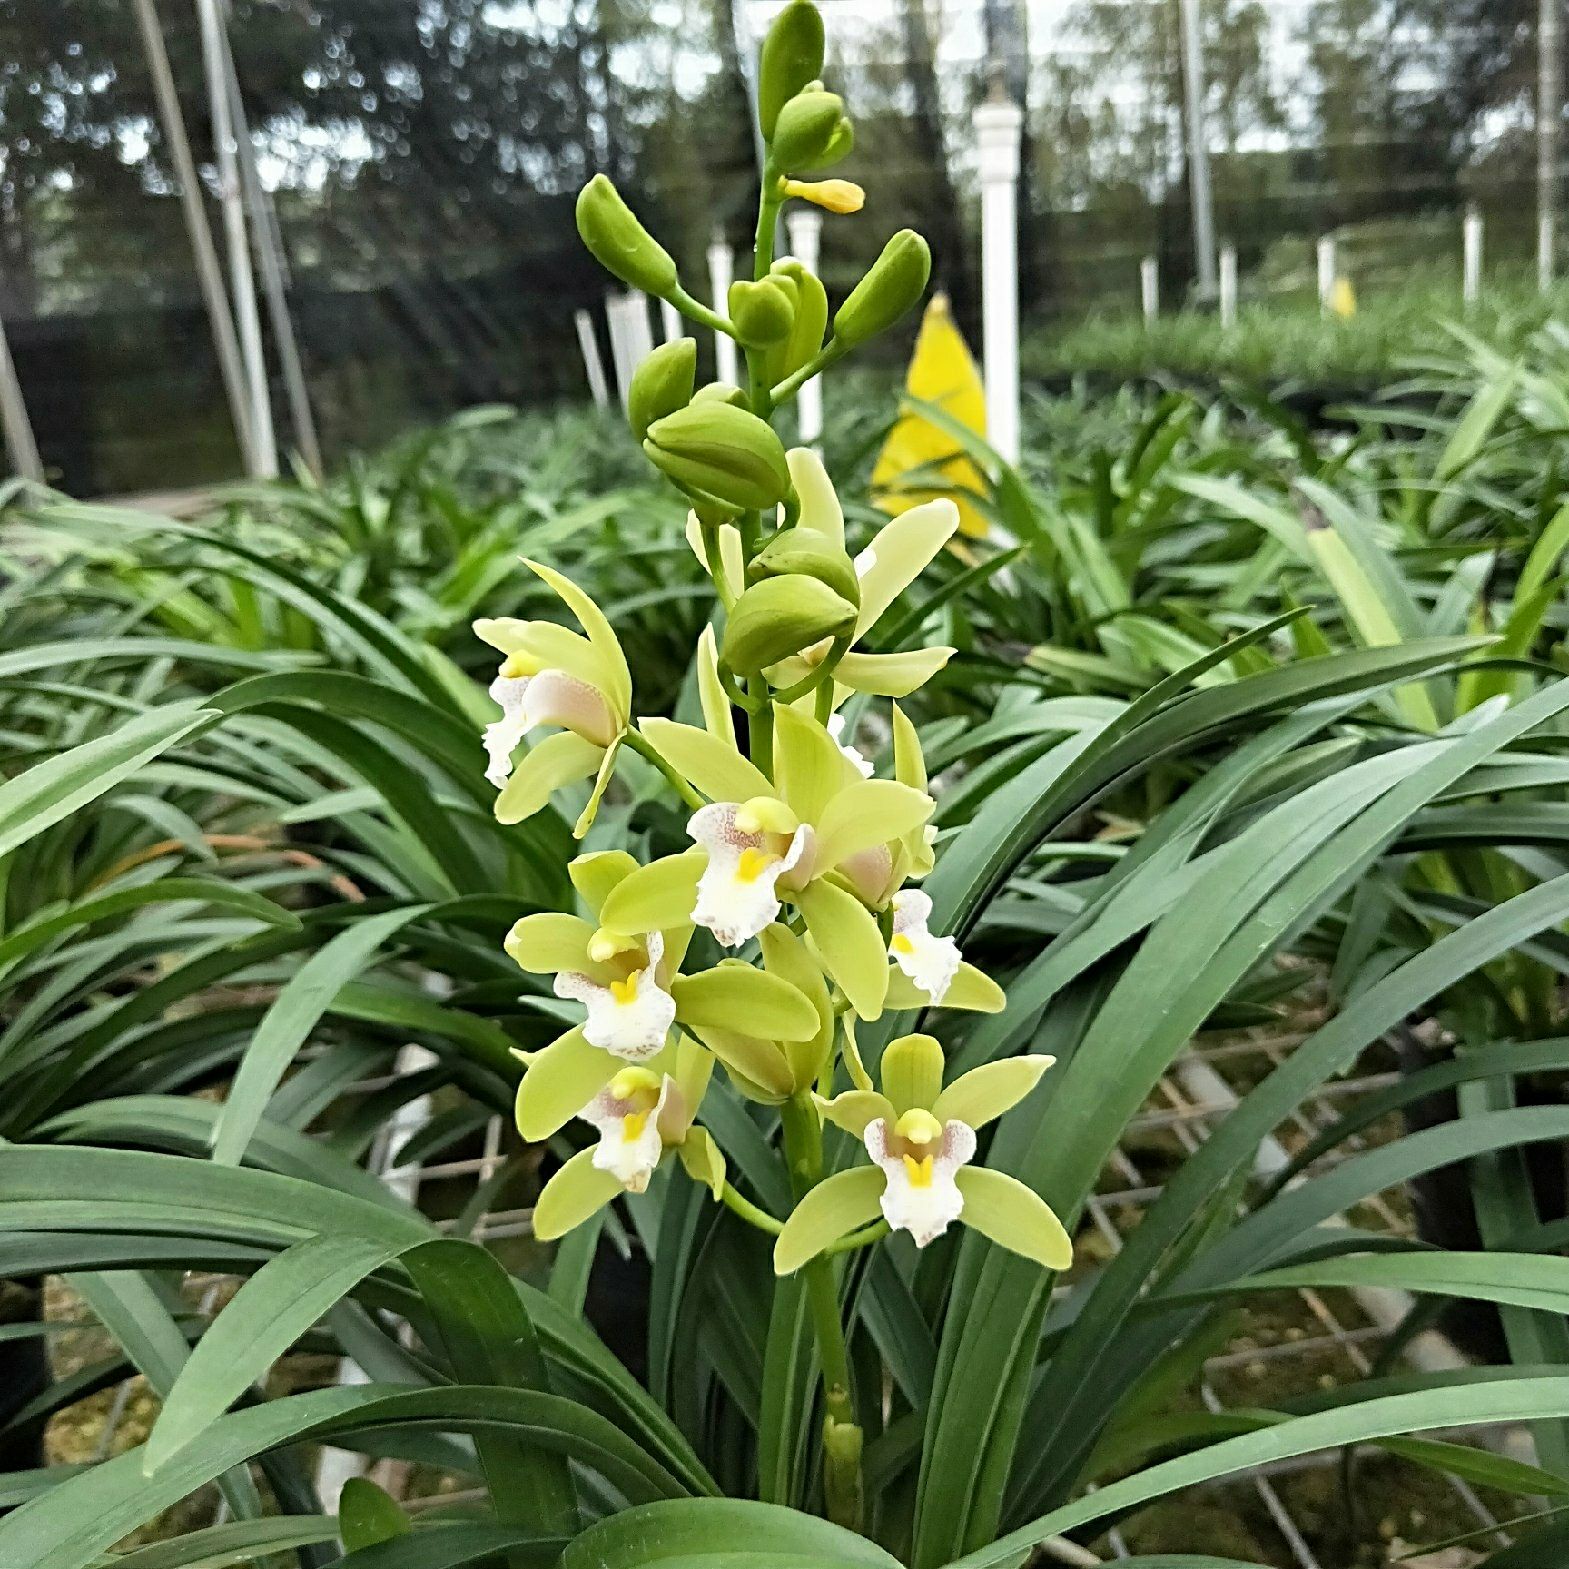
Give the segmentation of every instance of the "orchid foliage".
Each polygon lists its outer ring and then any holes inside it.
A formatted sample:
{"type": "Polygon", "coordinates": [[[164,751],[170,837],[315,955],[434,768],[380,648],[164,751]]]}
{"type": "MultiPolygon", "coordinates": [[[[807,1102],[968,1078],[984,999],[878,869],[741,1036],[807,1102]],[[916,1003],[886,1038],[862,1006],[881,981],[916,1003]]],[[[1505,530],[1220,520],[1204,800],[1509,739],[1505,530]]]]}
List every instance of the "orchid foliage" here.
{"type": "Polygon", "coordinates": [[[944,667],[952,648],[867,653],[860,641],[956,534],[960,516],[951,498],[905,510],[852,559],[834,486],[813,450],[786,450],[772,424],[805,382],[918,303],[931,266],[924,241],[903,231],[827,325],[824,287],[798,260],[772,257],[779,210],[788,199],[854,213],[863,194],[848,182],[802,180],[849,150],[850,130],[839,99],[821,88],[822,22],[809,2],[794,0],[764,44],[760,114],[769,152],[760,201],[753,280],[735,285],[721,317],[686,296],[667,257],[601,176],[579,199],[579,227],[590,249],[618,276],[738,339],[747,353],[748,388],[695,384],[695,342],[667,343],[638,370],[628,414],[647,454],[689,502],[687,539],[715,587],[716,612],[694,651],[702,726],[637,714],[633,676],[612,625],[588,595],[554,570],[528,561],[577,622],[480,620],[475,631],[503,656],[489,693],[501,711],[483,737],[500,821],[520,823],[565,789],[593,780],[574,831],[587,835],[624,749],[641,753],[688,809],[689,849],[641,865],[622,849],[582,854],[570,866],[579,909],[526,915],[509,933],[506,951],[526,971],[553,976],[556,996],[582,1006],[582,1019],[528,1060],[515,1105],[521,1135],[539,1142],[576,1123],[592,1138],[547,1181],[535,1209],[535,1235],[558,1239],[624,1193],[641,1193],[668,1160],[748,1222],[773,1236],[776,1272],[807,1271],[825,1390],[825,1500],[840,1523],[860,1523],[860,1445],[832,1258],[901,1231],[924,1249],[957,1221],[1052,1270],[1071,1262],[1069,1237],[1040,1196],[1010,1176],[976,1164],[977,1130],[1028,1095],[1051,1059],[1025,1056],[945,1079],[943,1048],[932,1035],[907,1035],[884,1050],[877,1090],[856,1049],[856,1027],[896,1008],[1000,1010],[1003,992],[930,925],[932,902],[916,885],[934,866],[933,802],[916,730],[898,704],[944,667]],[[717,1071],[748,1099],[777,1109],[795,1208],[773,1215],[738,1192],[702,1119],[704,1094],[717,1071]],[[877,725],[891,735],[891,772],[879,776],[853,740],[877,725]]]}

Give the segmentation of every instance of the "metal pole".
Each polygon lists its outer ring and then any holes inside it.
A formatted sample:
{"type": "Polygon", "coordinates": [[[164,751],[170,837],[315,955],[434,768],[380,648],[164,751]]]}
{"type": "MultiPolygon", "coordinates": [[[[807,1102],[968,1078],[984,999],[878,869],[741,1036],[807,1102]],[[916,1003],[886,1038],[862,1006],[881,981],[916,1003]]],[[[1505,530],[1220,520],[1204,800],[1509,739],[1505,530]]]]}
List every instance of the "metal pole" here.
{"type": "MultiPolygon", "coordinates": [[[[817,274],[819,267],[822,214],[817,208],[803,207],[791,212],[785,221],[791,254],[811,273],[817,274]]],[[[798,433],[802,445],[815,447],[820,441],[823,431],[822,383],[819,377],[814,377],[801,387],[797,396],[798,433]]]]}
{"type": "Polygon", "coordinates": [[[1322,313],[1327,315],[1331,307],[1331,299],[1337,274],[1336,238],[1330,234],[1318,238],[1316,249],[1316,276],[1318,297],[1322,313]]]}
{"type": "Polygon", "coordinates": [[[1142,258],[1140,265],[1140,288],[1142,313],[1146,325],[1153,324],[1159,315],[1159,266],[1157,257],[1150,255],[1142,258]]]}
{"type": "Polygon", "coordinates": [[[256,465],[251,472],[260,477],[276,477],[278,469],[269,390],[245,209],[240,190],[237,147],[228,88],[222,25],[215,0],[196,0],[209,98],[209,110],[227,248],[231,288],[246,379],[256,465]]]}
{"type": "MultiPolygon", "coordinates": [[[[715,310],[722,315],[728,314],[727,295],[734,276],[734,252],[722,234],[716,231],[707,253],[711,292],[715,310]]],[[[716,375],[719,381],[735,384],[739,381],[736,342],[726,334],[715,332],[716,375]]]]}
{"type": "Polygon", "coordinates": [[[323,462],[305,374],[287,301],[287,280],[281,238],[268,194],[261,182],[247,121],[236,65],[225,25],[221,33],[231,116],[240,160],[243,194],[261,269],[262,286],[283,375],[285,394],[296,444],[307,468],[319,478],[323,472],[323,462]]]}
{"type": "Polygon", "coordinates": [[[1560,117],[1562,113],[1561,33],[1559,7],[1562,0],[1540,0],[1538,30],[1538,90],[1536,116],[1537,148],[1537,212],[1538,222],[1537,267],[1539,288],[1545,293],[1552,281],[1555,267],[1560,117]]]}
{"type": "MultiPolygon", "coordinates": [[[[983,373],[989,443],[1010,463],[1020,457],[1020,430],[1016,186],[1019,170],[1023,113],[1015,104],[995,96],[974,110],[982,201],[982,291],[983,373]]],[[[994,95],[1002,92],[1000,80],[994,86],[994,95]]]]}
{"type": "Polygon", "coordinates": [[[1217,286],[1215,236],[1205,101],[1205,81],[1199,0],[1180,0],[1183,51],[1184,115],[1188,147],[1190,196],[1197,281],[1200,294],[1213,297],[1217,286]]]}
{"type": "Polygon", "coordinates": [[[25,480],[44,483],[45,473],[2,321],[0,323],[0,425],[3,429],[5,446],[15,473],[25,480]]]}
{"type": "Polygon", "coordinates": [[[154,0],[133,0],[163,132],[168,142],[179,185],[182,208],[224,387],[244,466],[250,475],[259,472],[237,338],[217,254],[202,202],[202,192],[182,118],[154,0]]]}

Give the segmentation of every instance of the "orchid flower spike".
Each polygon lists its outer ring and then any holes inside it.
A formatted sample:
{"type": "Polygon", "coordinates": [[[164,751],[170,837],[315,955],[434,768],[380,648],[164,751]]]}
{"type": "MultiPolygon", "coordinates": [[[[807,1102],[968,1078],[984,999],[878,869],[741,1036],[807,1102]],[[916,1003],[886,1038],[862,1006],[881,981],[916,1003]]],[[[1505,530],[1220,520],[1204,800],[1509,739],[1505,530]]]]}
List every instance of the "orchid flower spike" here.
{"type": "Polygon", "coordinates": [[[818,1103],[823,1118],[859,1138],[873,1164],[838,1172],[812,1189],[791,1214],[775,1246],[775,1272],[790,1274],[845,1235],[881,1217],[893,1231],[904,1231],[923,1249],[958,1220],[998,1244],[1057,1271],[1072,1263],[1072,1242],[1057,1217],[1035,1192],[1005,1173],[971,1165],[977,1146],[977,1130],[1015,1106],[1033,1089],[1054,1058],[1026,1055],[985,1064],[942,1086],[944,1059],[940,1045],[929,1035],[909,1035],[892,1042],[882,1056],[882,1092],[862,1087],[818,1103]]]}
{"type": "Polygon", "coordinates": [[[622,1193],[644,1193],[665,1156],[674,1149],[692,1176],[710,1187],[716,1198],[724,1186],[724,1159],[709,1135],[694,1124],[712,1070],[712,1059],[695,1042],[684,1037],[646,1065],[622,1067],[576,1114],[596,1130],[597,1143],[574,1154],[545,1184],[534,1207],[534,1235],[547,1242],[565,1234],[622,1193]]]}
{"type": "Polygon", "coordinates": [[[518,823],[540,810],[555,790],[597,774],[590,801],[574,829],[580,838],[591,824],[611,774],[619,745],[630,723],[632,686],[625,656],[610,624],[588,595],[552,568],[530,561],[525,563],[559,595],[583,626],[583,635],[552,622],[506,618],[477,620],[474,632],[505,656],[488,691],[502,715],[485,728],[483,742],[488,761],[485,778],[499,789],[494,813],[502,823],[518,823]],[[535,745],[514,769],[512,757],[526,736],[540,726],[558,727],[558,733],[535,745]]]}

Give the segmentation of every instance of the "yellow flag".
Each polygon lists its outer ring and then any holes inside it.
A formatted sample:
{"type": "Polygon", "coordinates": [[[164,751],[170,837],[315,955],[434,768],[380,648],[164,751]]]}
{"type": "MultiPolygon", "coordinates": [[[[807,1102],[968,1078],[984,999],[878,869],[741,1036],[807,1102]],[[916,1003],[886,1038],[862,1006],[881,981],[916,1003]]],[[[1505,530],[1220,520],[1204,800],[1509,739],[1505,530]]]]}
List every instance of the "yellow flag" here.
{"type": "MultiPolygon", "coordinates": [[[[962,534],[979,539],[988,533],[987,519],[967,497],[967,493],[984,491],[982,476],[951,434],[908,409],[893,427],[872,471],[871,486],[876,505],[894,516],[936,496],[950,495],[958,505],[962,534]],[[920,480],[906,480],[916,470],[922,471],[920,480]]],[[[979,370],[950,314],[946,296],[937,293],[927,305],[907,374],[904,390],[911,396],[942,407],[949,417],[984,438],[986,430],[984,390],[979,370]]]]}
{"type": "Polygon", "coordinates": [[[1342,275],[1335,278],[1329,297],[1329,308],[1334,315],[1342,320],[1347,320],[1355,315],[1357,308],[1356,294],[1350,279],[1342,275]]]}

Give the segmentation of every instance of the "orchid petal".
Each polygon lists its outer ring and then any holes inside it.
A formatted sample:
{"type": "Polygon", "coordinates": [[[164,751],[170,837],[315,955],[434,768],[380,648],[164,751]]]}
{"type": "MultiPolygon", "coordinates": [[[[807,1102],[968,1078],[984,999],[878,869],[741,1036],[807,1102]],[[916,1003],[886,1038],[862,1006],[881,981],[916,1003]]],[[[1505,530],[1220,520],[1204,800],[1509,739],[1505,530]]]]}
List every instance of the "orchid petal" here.
{"type": "Polygon", "coordinates": [[[692,1179],[708,1188],[716,1200],[720,1197],[726,1178],[726,1164],[723,1154],[709,1132],[701,1127],[694,1127],[678,1147],[678,1154],[684,1168],[692,1179]]]}
{"type": "Polygon", "coordinates": [[[736,749],[736,738],[731,703],[719,678],[716,641],[713,625],[705,625],[699,636],[696,658],[697,683],[700,703],[707,731],[730,748],[736,749]]]}
{"type": "Polygon", "coordinates": [[[842,1237],[875,1219],[886,1180],[877,1167],[863,1166],[836,1173],[811,1189],[795,1207],[774,1246],[774,1268],[777,1275],[791,1274],[842,1237]]]}
{"type": "Polygon", "coordinates": [[[822,532],[841,547],[844,542],[843,513],[834,488],[821,458],[809,448],[797,447],[786,452],[786,460],[800,505],[799,524],[822,532]]]}
{"type": "Polygon", "coordinates": [[[1072,1240],[1053,1211],[1039,1195],[1012,1176],[986,1168],[968,1168],[957,1173],[955,1181],[964,1199],[963,1222],[999,1245],[1056,1272],[1069,1268],[1073,1260],[1072,1240]]]}
{"type": "Polygon", "coordinates": [[[587,922],[574,915],[552,912],[542,912],[523,917],[514,924],[504,941],[505,952],[524,970],[536,973],[554,973],[564,970],[582,970],[590,967],[589,946],[595,929],[587,922]]]}
{"type": "Polygon", "coordinates": [[[956,651],[953,647],[936,646],[885,654],[847,652],[834,671],[834,679],[841,685],[857,692],[898,698],[908,695],[924,685],[943,669],[956,651]]]}
{"type": "Polygon", "coordinates": [[[867,1126],[875,1120],[894,1121],[898,1114],[885,1096],[874,1091],[849,1090],[827,1101],[817,1096],[815,1103],[822,1117],[856,1138],[861,1140],[867,1126]]]}
{"type": "Polygon", "coordinates": [[[594,774],[603,760],[605,749],[585,740],[571,731],[562,731],[548,737],[530,750],[517,767],[494,803],[494,815],[499,822],[510,825],[526,820],[544,807],[554,791],[594,774]]]}
{"type": "Polygon", "coordinates": [[[516,1121],[521,1137],[530,1142],[540,1142],[562,1128],[613,1077],[623,1064],[616,1058],[588,1044],[580,1027],[568,1032],[534,1055],[518,1088],[515,1104],[516,1121]]]}
{"type": "Polygon", "coordinates": [[[897,839],[927,821],[935,807],[931,797],[892,780],[860,779],[848,784],[832,798],[816,822],[816,865],[821,869],[831,868],[859,852],[897,839]]]}
{"type": "Polygon", "coordinates": [[[894,1108],[896,1117],[916,1108],[931,1110],[941,1093],[945,1059],[941,1046],[933,1037],[923,1034],[910,1034],[891,1042],[884,1051],[880,1065],[880,1074],[883,1091],[894,1108]]]}
{"type": "Polygon", "coordinates": [[[539,1195],[533,1213],[533,1233],[540,1241],[550,1241],[566,1234],[622,1193],[624,1189],[614,1176],[594,1166],[592,1149],[585,1149],[575,1155],[553,1175],[539,1195]]]}
{"type": "Polygon", "coordinates": [[[735,947],[756,936],[779,915],[781,906],[776,886],[780,878],[793,869],[807,851],[812,831],[803,824],[787,840],[782,833],[748,832],[738,827],[738,807],[722,801],[698,810],[689,821],[688,831],[707,853],[707,864],[697,882],[697,899],[691,915],[697,924],[707,927],[724,946],[735,947]]]}
{"type": "Polygon", "coordinates": [[[777,1040],[809,1040],[820,1030],[820,1017],[810,998],[784,979],[742,963],[728,961],[697,974],[676,977],[671,984],[681,1022],[688,1027],[733,1030],[743,1024],[748,1035],[777,1040]]]}
{"type": "Polygon", "coordinates": [[[895,895],[893,900],[894,918],[890,952],[896,964],[926,995],[933,1005],[941,1005],[962,963],[959,947],[952,937],[932,934],[927,924],[933,908],[931,897],[916,889],[906,889],[895,895]]]}
{"type": "Polygon", "coordinates": [[[738,803],[755,797],[775,794],[773,785],[762,772],[738,752],[734,746],[706,730],[657,717],[640,720],[638,728],[666,761],[710,800],[738,803]]]}
{"type": "Polygon", "coordinates": [[[984,1064],[961,1075],[943,1090],[930,1108],[939,1121],[958,1119],[977,1129],[1005,1114],[1029,1095],[1056,1060],[1053,1056],[1033,1054],[1002,1059],[984,1064]]]}
{"type": "Polygon", "coordinates": [[[816,824],[838,792],[855,779],[845,756],[826,728],[810,716],[792,708],[775,706],[774,765],[780,794],[801,820],[816,824]]]}
{"type": "Polygon", "coordinates": [[[569,862],[568,874],[580,897],[598,920],[609,896],[620,883],[638,869],[638,861],[624,849],[585,853],[569,862]]]}
{"type": "Polygon", "coordinates": [[[698,880],[708,860],[701,850],[693,850],[661,858],[632,871],[608,893],[600,912],[601,925],[615,931],[633,934],[668,929],[689,923],[696,900],[698,880]]]}
{"type": "Polygon", "coordinates": [[[524,564],[554,590],[578,619],[594,649],[606,666],[608,679],[606,691],[623,718],[630,714],[632,698],[631,676],[619,641],[604,614],[590,597],[566,576],[542,564],[524,557],[524,564]]]}
{"type": "Polygon", "coordinates": [[[856,897],[828,881],[819,880],[809,884],[793,896],[805,919],[818,957],[863,1020],[874,1020],[881,1014],[887,987],[888,970],[882,933],[874,917],[856,897]]]}
{"type": "Polygon", "coordinates": [[[861,579],[861,605],[856,627],[857,638],[870,629],[898,595],[914,581],[959,528],[958,508],[950,498],[939,498],[908,509],[881,529],[870,544],[874,559],[861,579]]]}

